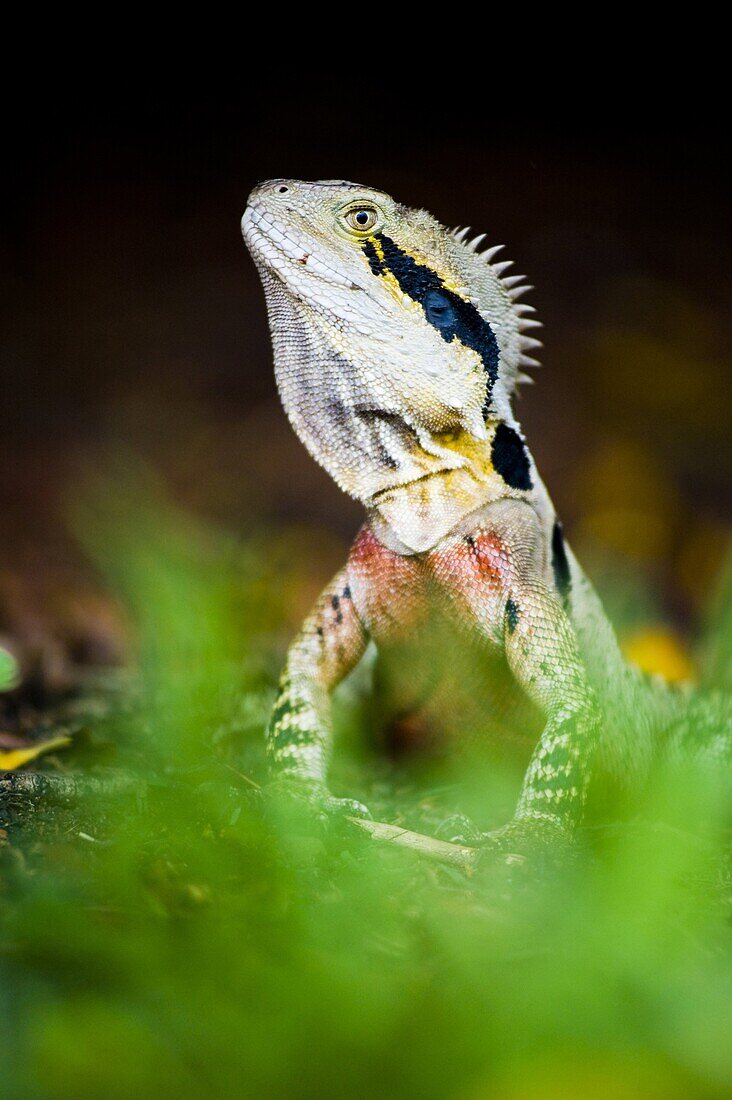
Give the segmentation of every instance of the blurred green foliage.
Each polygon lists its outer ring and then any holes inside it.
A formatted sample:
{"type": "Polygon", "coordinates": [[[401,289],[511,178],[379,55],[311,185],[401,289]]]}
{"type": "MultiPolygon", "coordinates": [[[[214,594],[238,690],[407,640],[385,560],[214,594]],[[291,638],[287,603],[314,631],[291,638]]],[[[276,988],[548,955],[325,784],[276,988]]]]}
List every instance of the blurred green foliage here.
{"type": "MultiPolygon", "coordinates": [[[[247,545],[175,511],[155,482],[121,477],[77,506],[74,525],[105,578],[130,610],[138,641],[139,685],[92,722],[86,750],[112,745],[114,770],[133,780],[118,793],[26,810],[2,807],[0,845],[0,1094],[3,1098],[288,1097],[511,1098],[728,1096],[732,1088],[732,957],[727,802],[710,775],[662,775],[615,820],[584,829],[573,861],[545,872],[490,868],[470,878],[340,832],[305,834],[260,797],[263,726],[290,626],[311,598],[327,548],[309,531],[264,532],[247,545]]],[[[430,832],[452,810],[483,808],[484,823],[511,799],[515,777],[473,749],[448,762],[386,770],[370,752],[358,720],[357,691],[346,686],[341,698],[336,790],[365,798],[382,817],[430,832]]],[[[718,612],[714,638],[729,637],[729,624],[718,612]]],[[[728,641],[715,641],[710,651],[728,653],[728,641]]],[[[104,776],[92,753],[88,771],[104,776]]]]}
{"type": "Polygon", "coordinates": [[[11,687],[17,682],[18,672],[17,664],[13,656],[4,648],[0,647],[0,691],[5,690],[11,687]]]}

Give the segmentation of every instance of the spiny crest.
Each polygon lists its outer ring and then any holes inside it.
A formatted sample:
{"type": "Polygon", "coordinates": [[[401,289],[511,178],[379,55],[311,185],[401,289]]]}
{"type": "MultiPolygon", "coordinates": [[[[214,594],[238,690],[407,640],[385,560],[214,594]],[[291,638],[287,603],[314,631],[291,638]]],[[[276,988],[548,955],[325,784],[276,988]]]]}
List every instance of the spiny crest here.
{"type": "Polygon", "coordinates": [[[451,236],[462,248],[470,266],[469,290],[475,305],[493,319],[503,320],[501,339],[504,369],[504,380],[510,390],[519,384],[533,383],[533,379],[524,371],[541,365],[532,353],[544,345],[529,333],[542,327],[542,323],[532,316],[536,312],[533,306],[518,301],[534,287],[525,282],[525,275],[505,274],[513,265],[513,261],[505,260],[494,263],[494,259],[505,246],[499,244],[478,252],[487,235],[481,234],[469,239],[470,227],[452,229],[451,236]]]}

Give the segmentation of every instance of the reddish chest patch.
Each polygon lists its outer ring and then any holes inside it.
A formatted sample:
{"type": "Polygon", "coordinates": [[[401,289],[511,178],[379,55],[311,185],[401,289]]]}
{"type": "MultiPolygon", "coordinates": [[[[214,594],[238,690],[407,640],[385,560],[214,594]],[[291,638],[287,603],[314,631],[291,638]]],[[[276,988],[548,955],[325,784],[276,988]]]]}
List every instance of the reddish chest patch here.
{"type": "Polygon", "coordinates": [[[408,638],[429,614],[429,604],[426,572],[421,558],[400,555],[390,550],[379,541],[367,525],[360,532],[352,548],[348,565],[349,580],[356,609],[377,641],[397,642],[408,638]]]}
{"type": "Polygon", "coordinates": [[[414,639],[415,633],[439,608],[443,614],[452,604],[456,625],[478,624],[491,635],[500,624],[501,610],[510,582],[511,564],[509,555],[502,540],[492,532],[480,532],[455,540],[425,555],[403,556],[388,549],[375,536],[368,526],[359,533],[351,552],[348,569],[356,609],[377,642],[394,643],[414,639]]]}

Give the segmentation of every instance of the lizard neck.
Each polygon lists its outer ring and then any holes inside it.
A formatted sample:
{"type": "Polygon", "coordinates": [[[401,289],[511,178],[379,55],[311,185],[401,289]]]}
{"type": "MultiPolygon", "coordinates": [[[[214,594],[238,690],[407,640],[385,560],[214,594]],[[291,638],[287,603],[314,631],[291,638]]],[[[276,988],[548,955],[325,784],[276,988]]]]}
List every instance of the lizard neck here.
{"type": "Polygon", "coordinates": [[[487,422],[487,438],[479,441],[465,431],[439,436],[439,446],[453,451],[464,460],[460,467],[437,470],[415,480],[383,490],[368,502],[369,520],[378,537],[407,554],[421,553],[430,550],[469,514],[495,501],[507,498],[532,500],[538,480],[531,457],[515,427],[504,421],[487,422]]]}

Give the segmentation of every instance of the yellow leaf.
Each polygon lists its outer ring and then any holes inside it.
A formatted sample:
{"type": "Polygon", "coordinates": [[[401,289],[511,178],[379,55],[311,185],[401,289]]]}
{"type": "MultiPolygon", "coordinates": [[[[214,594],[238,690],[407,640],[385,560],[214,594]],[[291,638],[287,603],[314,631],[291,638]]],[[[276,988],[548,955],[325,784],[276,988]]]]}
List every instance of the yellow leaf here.
{"type": "Polygon", "coordinates": [[[646,673],[659,675],[671,683],[693,680],[695,676],[695,668],[681,641],[672,631],[662,628],[655,629],[650,628],[638,631],[624,642],[622,649],[626,658],[646,673]]]}
{"type": "Polygon", "coordinates": [[[71,738],[66,735],[62,735],[34,745],[29,748],[0,752],[0,771],[7,771],[14,770],[48,752],[67,747],[71,742],[71,738]]]}

